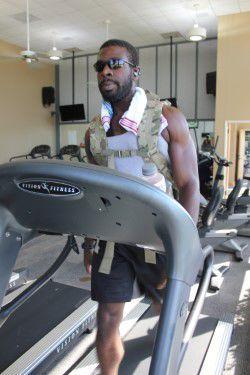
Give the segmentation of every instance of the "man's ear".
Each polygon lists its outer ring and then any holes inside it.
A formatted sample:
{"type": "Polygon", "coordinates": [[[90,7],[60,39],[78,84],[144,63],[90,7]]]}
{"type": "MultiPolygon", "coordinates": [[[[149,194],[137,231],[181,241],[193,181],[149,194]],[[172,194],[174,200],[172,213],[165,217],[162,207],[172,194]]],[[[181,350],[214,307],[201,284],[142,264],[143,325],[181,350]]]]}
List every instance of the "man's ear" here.
{"type": "Polygon", "coordinates": [[[141,75],[141,70],[140,66],[135,66],[137,67],[133,68],[133,75],[136,79],[137,78],[141,75]]]}

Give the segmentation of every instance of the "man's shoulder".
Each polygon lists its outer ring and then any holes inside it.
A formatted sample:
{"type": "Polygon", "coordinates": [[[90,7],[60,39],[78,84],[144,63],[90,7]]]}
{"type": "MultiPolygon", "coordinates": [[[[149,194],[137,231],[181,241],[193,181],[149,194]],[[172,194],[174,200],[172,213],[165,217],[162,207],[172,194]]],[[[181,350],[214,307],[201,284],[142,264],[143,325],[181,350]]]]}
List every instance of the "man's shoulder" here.
{"type": "Polygon", "coordinates": [[[101,117],[100,115],[95,115],[92,119],[89,124],[89,129],[94,129],[94,128],[102,126],[101,117]]]}
{"type": "Polygon", "coordinates": [[[160,101],[160,99],[159,95],[156,95],[158,94],[152,92],[147,89],[144,90],[146,95],[148,99],[160,101]]]}
{"type": "Polygon", "coordinates": [[[181,137],[185,137],[189,136],[189,130],[187,122],[185,117],[181,111],[178,108],[166,106],[163,106],[162,111],[163,116],[165,117],[168,123],[168,128],[167,128],[170,135],[170,139],[175,140],[183,138],[181,137]]]}
{"type": "Polygon", "coordinates": [[[94,123],[98,123],[101,122],[101,116],[98,114],[96,114],[92,119],[90,123],[90,124],[94,123]]]}
{"type": "Polygon", "coordinates": [[[179,108],[174,107],[163,104],[162,111],[162,113],[167,120],[169,119],[169,120],[173,119],[180,120],[184,120],[185,118],[185,117],[179,108]]]}
{"type": "Polygon", "coordinates": [[[170,105],[169,107],[169,105],[165,105],[165,104],[164,102],[162,108],[162,112],[165,118],[166,117],[173,117],[180,116],[182,114],[180,110],[177,108],[170,105]]]}

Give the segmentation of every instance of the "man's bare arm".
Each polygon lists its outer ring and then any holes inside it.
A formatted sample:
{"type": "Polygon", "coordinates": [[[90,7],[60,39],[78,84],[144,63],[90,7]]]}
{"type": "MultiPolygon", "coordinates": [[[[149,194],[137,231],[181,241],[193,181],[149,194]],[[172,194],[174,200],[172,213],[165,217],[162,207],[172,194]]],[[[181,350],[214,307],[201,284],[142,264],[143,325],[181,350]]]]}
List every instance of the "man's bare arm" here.
{"type": "Polygon", "coordinates": [[[169,154],[172,167],[173,177],[179,191],[179,202],[189,213],[196,224],[198,219],[200,199],[199,186],[199,181],[197,160],[196,151],[191,137],[189,131],[188,125],[184,116],[178,109],[171,107],[163,106],[163,114],[168,122],[168,127],[161,133],[164,139],[168,142],[169,148],[169,154]]]}
{"type": "MultiPolygon", "coordinates": [[[[90,133],[88,128],[85,134],[85,150],[89,163],[94,164],[98,164],[95,161],[90,149],[90,133]]],[[[84,241],[86,245],[90,245],[91,246],[96,240],[94,239],[85,237],[85,241],[84,241]]]]}
{"type": "MultiPolygon", "coordinates": [[[[90,133],[88,128],[85,134],[85,150],[87,157],[89,163],[93,164],[97,164],[95,161],[90,149],[90,133]]],[[[92,254],[91,250],[84,250],[84,261],[85,267],[88,273],[91,273],[91,262],[92,254]]],[[[96,239],[85,237],[84,241],[84,245],[86,245],[86,247],[91,246],[89,247],[93,246],[96,241],[96,239]]]]}

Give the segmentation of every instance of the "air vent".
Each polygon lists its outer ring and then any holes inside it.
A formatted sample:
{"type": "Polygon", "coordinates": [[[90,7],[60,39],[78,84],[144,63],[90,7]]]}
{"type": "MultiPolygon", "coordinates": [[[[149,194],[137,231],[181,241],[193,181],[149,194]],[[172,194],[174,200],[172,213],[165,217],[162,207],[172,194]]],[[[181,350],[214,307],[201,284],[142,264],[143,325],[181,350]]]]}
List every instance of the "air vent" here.
{"type": "Polygon", "coordinates": [[[160,35],[165,39],[169,40],[171,38],[169,37],[178,38],[183,38],[183,36],[177,31],[173,32],[163,33],[160,35]]]}
{"type": "Polygon", "coordinates": [[[72,47],[70,48],[65,49],[63,50],[70,53],[74,53],[73,52],[75,53],[82,52],[84,51],[82,50],[77,47],[72,47]]]}
{"type": "MultiPolygon", "coordinates": [[[[11,18],[12,18],[22,23],[26,24],[26,12],[21,12],[23,13],[19,13],[11,16],[11,18]]],[[[41,19],[31,14],[30,13],[29,18],[30,23],[35,22],[41,20],[41,19]]]]}

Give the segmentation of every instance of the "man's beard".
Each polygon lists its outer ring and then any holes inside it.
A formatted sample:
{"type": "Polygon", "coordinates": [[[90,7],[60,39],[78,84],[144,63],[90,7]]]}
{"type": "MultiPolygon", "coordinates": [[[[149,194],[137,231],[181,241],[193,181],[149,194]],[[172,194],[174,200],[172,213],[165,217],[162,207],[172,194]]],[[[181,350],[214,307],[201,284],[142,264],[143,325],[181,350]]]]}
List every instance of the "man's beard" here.
{"type": "MultiPolygon", "coordinates": [[[[115,92],[111,91],[106,91],[102,90],[102,82],[98,83],[98,86],[101,94],[104,100],[109,102],[112,103],[116,103],[122,100],[128,96],[131,92],[133,83],[132,77],[129,77],[127,81],[122,85],[121,85],[116,82],[112,80],[109,81],[112,81],[117,87],[117,88],[115,92]]],[[[107,81],[109,80],[108,78],[107,81]]]]}

